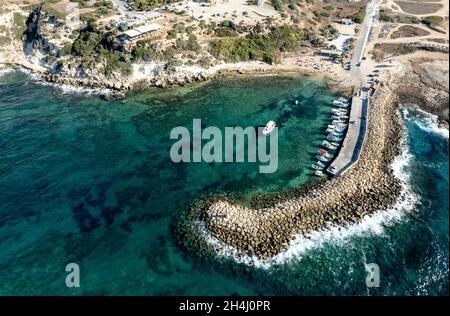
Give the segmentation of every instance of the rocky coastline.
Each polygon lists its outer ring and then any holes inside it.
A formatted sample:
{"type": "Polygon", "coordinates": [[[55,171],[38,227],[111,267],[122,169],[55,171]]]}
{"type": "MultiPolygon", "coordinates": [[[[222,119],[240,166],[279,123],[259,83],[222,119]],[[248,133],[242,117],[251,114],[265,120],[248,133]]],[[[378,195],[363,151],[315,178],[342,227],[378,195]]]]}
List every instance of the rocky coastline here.
{"type": "Polygon", "coordinates": [[[177,227],[178,238],[182,246],[203,256],[215,251],[204,239],[199,230],[199,222],[209,234],[222,243],[237,249],[240,255],[256,256],[263,260],[269,259],[286,249],[291,241],[300,234],[307,237],[310,232],[325,228],[331,224],[344,226],[357,222],[379,210],[388,209],[394,205],[401,192],[401,183],[393,174],[389,166],[401,152],[401,140],[403,132],[397,109],[398,102],[396,92],[398,84],[394,82],[386,82],[373,96],[369,109],[366,135],[359,160],[345,173],[339,177],[310,186],[285,199],[281,198],[270,205],[261,208],[243,206],[225,197],[213,196],[202,199],[190,205],[177,227]]]}

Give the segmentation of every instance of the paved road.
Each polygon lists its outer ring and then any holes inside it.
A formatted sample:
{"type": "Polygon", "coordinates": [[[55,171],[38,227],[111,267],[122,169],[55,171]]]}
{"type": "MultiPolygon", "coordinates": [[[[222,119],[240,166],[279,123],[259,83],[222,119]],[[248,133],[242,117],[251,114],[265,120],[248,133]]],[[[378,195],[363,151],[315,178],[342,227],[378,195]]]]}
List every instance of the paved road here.
{"type": "Polygon", "coordinates": [[[370,31],[372,27],[373,22],[376,17],[381,0],[374,0],[367,5],[366,11],[366,15],[361,27],[359,36],[352,56],[351,63],[351,68],[350,72],[351,76],[358,80],[362,82],[365,80],[364,74],[361,73],[360,67],[356,65],[361,62],[367,42],[369,38],[370,31]]]}
{"type": "Polygon", "coordinates": [[[146,11],[136,11],[129,7],[127,9],[127,5],[125,0],[111,0],[113,3],[122,14],[122,17],[126,15],[131,19],[135,18],[139,19],[143,19],[151,17],[152,13],[156,11],[152,10],[146,11]]]}
{"type": "Polygon", "coordinates": [[[130,11],[128,11],[125,5],[125,1],[123,0],[112,0],[112,1],[119,11],[123,14],[128,13],[128,14],[132,12],[130,11]]]}

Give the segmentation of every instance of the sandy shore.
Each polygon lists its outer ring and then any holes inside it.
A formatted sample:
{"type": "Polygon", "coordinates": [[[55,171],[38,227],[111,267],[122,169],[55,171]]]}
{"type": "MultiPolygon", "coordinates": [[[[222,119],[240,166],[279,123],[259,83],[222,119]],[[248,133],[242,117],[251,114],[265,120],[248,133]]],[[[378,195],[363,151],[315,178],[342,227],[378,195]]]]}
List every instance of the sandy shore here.
{"type": "Polygon", "coordinates": [[[401,190],[401,185],[388,166],[401,151],[400,144],[402,129],[397,112],[397,103],[395,93],[397,84],[392,82],[378,89],[370,104],[366,135],[363,145],[360,160],[342,176],[297,192],[288,198],[279,200],[265,207],[257,208],[244,207],[227,198],[211,197],[198,201],[189,207],[185,217],[181,221],[178,228],[181,243],[187,248],[197,252],[211,251],[199,232],[198,226],[192,223],[201,223],[209,234],[224,244],[237,248],[241,255],[256,256],[264,260],[276,255],[285,249],[294,238],[300,234],[306,236],[310,232],[320,230],[331,224],[342,226],[361,221],[364,217],[380,210],[388,209],[394,205],[401,190]]]}

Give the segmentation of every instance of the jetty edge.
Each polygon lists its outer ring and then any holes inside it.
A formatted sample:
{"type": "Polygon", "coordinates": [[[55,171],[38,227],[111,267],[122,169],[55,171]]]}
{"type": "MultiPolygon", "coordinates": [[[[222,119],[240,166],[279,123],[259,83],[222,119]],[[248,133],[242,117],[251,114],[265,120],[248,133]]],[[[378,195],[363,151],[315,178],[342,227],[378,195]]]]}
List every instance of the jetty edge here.
{"type": "Polygon", "coordinates": [[[237,249],[240,255],[256,256],[264,261],[284,251],[293,239],[300,234],[307,238],[309,233],[326,228],[329,224],[343,226],[358,222],[377,211],[391,208],[396,202],[402,187],[399,179],[395,177],[390,167],[395,157],[401,153],[401,142],[404,132],[398,113],[398,103],[396,92],[398,81],[387,80],[374,94],[369,105],[366,132],[359,159],[346,172],[339,176],[312,186],[285,200],[264,208],[251,208],[234,203],[227,199],[214,196],[206,197],[188,206],[177,226],[178,241],[188,250],[196,252],[203,256],[216,252],[214,247],[208,244],[201,230],[206,229],[207,233],[222,243],[237,249]]]}

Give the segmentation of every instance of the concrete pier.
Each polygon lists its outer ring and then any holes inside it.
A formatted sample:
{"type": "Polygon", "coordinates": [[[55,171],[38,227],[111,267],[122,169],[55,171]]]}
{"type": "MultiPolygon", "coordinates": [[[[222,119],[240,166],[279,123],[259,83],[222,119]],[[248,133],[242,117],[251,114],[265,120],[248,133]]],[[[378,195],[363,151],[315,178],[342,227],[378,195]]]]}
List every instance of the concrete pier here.
{"type": "Polygon", "coordinates": [[[363,88],[358,95],[354,96],[352,99],[348,128],[344,140],[336,158],[335,158],[326,171],[334,176],[338,176],[348,169],[351,165],[359,159],[360,152],[364,138],[366,126],[367,112],[369,99],[367,90],[363,88]]]}

